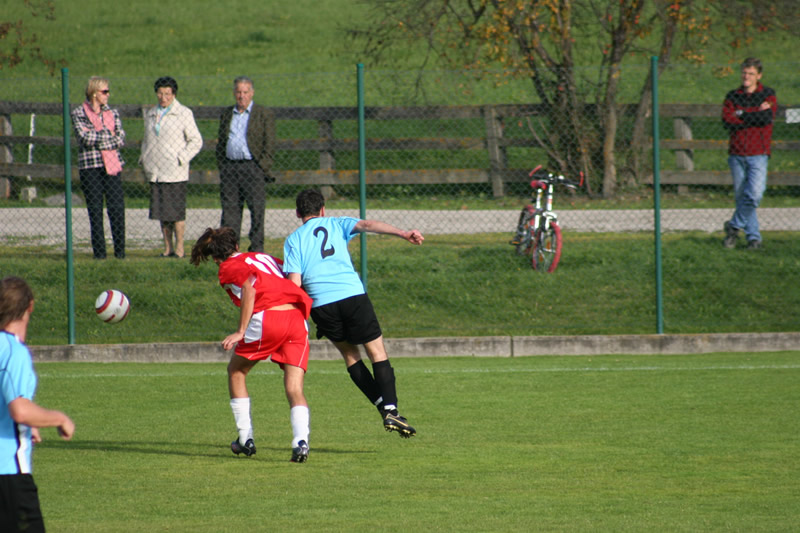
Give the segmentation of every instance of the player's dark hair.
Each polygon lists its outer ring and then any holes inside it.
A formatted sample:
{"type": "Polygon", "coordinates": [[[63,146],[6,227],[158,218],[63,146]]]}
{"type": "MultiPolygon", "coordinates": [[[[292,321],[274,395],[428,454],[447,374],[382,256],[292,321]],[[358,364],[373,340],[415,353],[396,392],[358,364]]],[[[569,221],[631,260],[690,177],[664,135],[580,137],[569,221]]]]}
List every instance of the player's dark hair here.
{"type": "Polygon", "coordinates": [[[171,77],[167,76],[165,77],[161,77],[156,80],[154,84],[154,92],[157,92],[159,88],[168,87],[172,89],[173,95],[177,95],[178,91],[178,85],[176,80],[171,77]]]}
{"type": "Polygon", "coordinates": [[[296,198],[296,205],[297,213],[300,217],[304,217],[314,215],[319,215],[325,204],[325,199],[321,192],[315,189],[307,189],[300,192],[296,198]]]}
{"type": "Polygon", "coordinates": [[[759,58],[749,57],[742,62],[741,69],[752,67],[756,69],[759,74],[762,73],[762,64],[759,58]]]}
{"type": "Polygon", "coordinates": [[[207,228],[204,232],[192,247],[190,262],[196,266],[205,261],[208,260],[209,256],[213,259],[225,260],[238,250],[239,241],[235,231],[229,227],[222,227],[218,229],[207,228]]]}
{"type": "Polygon", "coordinates": [[[32,291],[26,282],[21,278],[14,276],[10,276],[0,280],[0,329],[4,328],[12,321],[21,319],[30,305],[34,298],[32,291]]]}

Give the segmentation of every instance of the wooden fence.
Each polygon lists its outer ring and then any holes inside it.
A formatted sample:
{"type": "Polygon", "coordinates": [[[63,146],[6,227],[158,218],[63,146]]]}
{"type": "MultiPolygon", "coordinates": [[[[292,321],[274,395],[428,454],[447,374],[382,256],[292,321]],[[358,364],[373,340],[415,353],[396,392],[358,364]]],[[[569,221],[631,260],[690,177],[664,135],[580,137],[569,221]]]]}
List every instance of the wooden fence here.
{"type": "MultiPolygon", "coordinates": [[[[374,138],[366,140],[366,150],[485,150],[488,154],[489,168],[416,169],[410,170],[387,169],[367,170],[365,177],[368,184],[436,184],[491,183],[494,196],[503,196],[505,183],[528,181],[528,169],[508,168],[507,151],[509,147],[538,147],[534,138],[512,138],[503,136],[503,121],[546,114],[543,105],[487,105],[478,106],[369,107],[365,111],[366,120],[469,120],[481,119],[485,125],[484,136],[476,138],[455,137],[447,138],[374,138]]],[[[336,170],[336,153],[358,151],[358,140],[333,138],[333,123],[338,120],[357,120],[357,109],[353,107],[281,107],[273,109],[278,121],[296,120],[317,121],[317,138],[297,139],[278,139],[276,151],[313,151],[319,153],[319,168],[315,170],[278,170],[273,173],[279,182],[307,185],[326,186],[358,183],[358,170],[336,170]]],[[[727,150],[727,139],[701,140],[692,138],[692,118],[719,118],[721,110],[719,105],[663,104],[659,111],[662,118],[674,121],[675,139],[662,139],[660,148],[675,152],[677,170],[661,171],[662,184],[691,185],[730,185],[728,171],[699,171],[694,169],[693,150],[727,150]]],[[[60,178],[64,176],[63,165],[14,162],[11,149],[14,145],[63,146],[63,137],[15,135],[11,127],[11,115],[62,115],[62,104],[0,101],[0,177],[60,178]]],[[[800,172],[770,172],[770,185],[800,185],[800,172]]],[[[218,170],[192,170],[189,183],[214,184],[219,182],[218,170]]],[[[192,107],[196,119],[218,119],[223,108],[218,106],[192,107]]],[[[143,107],[136,105],[117,105],[117,109],[123,118],[141,119],[143,107]]],[[[127,168],[123,174],[123,180],[145,183],[144,175],[139,168],[127,168]]],[[[773,150],[800,150],[800,141],[773,141],[773,150]]],[[[216,139],[206,139],[202,150],[215,150],[216,139]]],[[[780,107],[777,120],[785,121],[786,107],[780,107]]],[[[128,140],[127,147],[138,148],[140,141],[128,140]]],[[[78,172],[75,167],[72,172],[73,179],[77,180],[78,172]]]]}
{"type": "MultiPolygon", "coordinates": [[[[721,106],[702,104],[666,104],[659,107],[660,118],[673,120],[674,139],[662,139],[659,146],[663,150],[671,150],[675,154],[677,170],[662,170],[660,175],[662,184],[685,185],[732,185],[729,171],[712,171],[694,170],[694,150],[711,150],[728,151],[728,139],[693,139],[692,118],[721,118],[721,106]]],[[[800,185],[800,172],[783,172],[769,171],[769,185],[800,185]]],[[[772,151],[800,150],[800,141],[772,140],[772,151]]],[[[787,107],[779,106],[775,121],[785,121],[787,107]]]]}

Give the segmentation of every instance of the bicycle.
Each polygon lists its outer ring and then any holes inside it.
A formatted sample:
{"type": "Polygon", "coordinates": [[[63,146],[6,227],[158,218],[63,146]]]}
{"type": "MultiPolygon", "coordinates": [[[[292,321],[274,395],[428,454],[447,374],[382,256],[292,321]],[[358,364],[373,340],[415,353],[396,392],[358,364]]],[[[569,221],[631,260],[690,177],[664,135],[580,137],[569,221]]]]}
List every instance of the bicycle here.
{"type": "Polygon", "coordinates": [[[559,264],[562,248],[562,235],[558,220],[557,215],[552,209],[555,185],[560,184],[575,190],[583,185],[583,173],[580,174],[580,182],[576,183],[559,174],[555,174],[545,170],[540,164],[529,173],[529,177],[535,178],[529,183],[536,193],[532,199],[534,205],[528,204],[521,210],[515,235],[510,244],[514,245],[518,255],[524,255],[531,254],[531,265],[534,270],[550,273],[554,272],[559,264]],[[542,206],[542,197],[545,197],[545,206],[542,206]]]}

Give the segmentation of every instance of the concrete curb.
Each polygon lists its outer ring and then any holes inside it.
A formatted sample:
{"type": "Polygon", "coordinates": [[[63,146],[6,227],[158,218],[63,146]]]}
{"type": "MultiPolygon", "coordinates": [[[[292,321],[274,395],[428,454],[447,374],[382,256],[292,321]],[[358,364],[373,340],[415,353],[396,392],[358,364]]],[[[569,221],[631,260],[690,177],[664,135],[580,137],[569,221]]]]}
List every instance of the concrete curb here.
{"type": "MultiPolygon", "coordinates": [[[[501,357],[539,356],[547,355],[576,356],[615,354],[666,355],[675,354],[695,354],[721,352],[754,352],[800,350],[800,332],[783,333],[732,333],[728,334],[580,336],[472,337],[452,337],[384,339],[390,357],[446,357],[450,356],[501,357]]],[[[34,362],[226,362],[230,355],[216,342],[198,343],[161,343],[92,345],[30,346],[34,362]]],[[[310,360],[337,360],[341,357],[331,343],[325,340],[311,342],[310,360]]]]}

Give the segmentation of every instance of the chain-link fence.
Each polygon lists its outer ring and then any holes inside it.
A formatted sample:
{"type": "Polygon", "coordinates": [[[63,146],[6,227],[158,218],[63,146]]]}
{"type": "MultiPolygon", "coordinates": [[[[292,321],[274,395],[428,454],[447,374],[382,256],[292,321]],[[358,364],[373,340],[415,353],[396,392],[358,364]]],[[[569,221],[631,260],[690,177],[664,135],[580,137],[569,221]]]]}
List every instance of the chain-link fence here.
{"type": "MultiPolygon", "coordinates": [[[[472,73],[366,72],[366,215],[404,228],[417,227],[427,236],[426,245],[418,249],[377,246],[369,255],[369,285],[387,336],[625,333],[653,333],[657,315],[654,242],[652,111],[636,104],[647,79],[648,67],[625,69],[619,105],[611,108],[590,101],[590,81],[601,69],[582,71],[581,105],[534,99],[528,80],[498,75],[502,89],[481,92],[472,73]],[[521,208],[532,201],[529,171],[538,164],[585,183],[578,191],[556,188],[554,206],[564,236],[560,265],[553,274],[538,273],[510,246],[521,208]]],[[[226,200],[235,212],[244,197],[241,224],[242,248],[248,247],[262,214],[266,250],[281,256],[283,239],[300,223],[294,216],[294,196],[305,187],[319,187],[328,199],[328,215],[359,215],[359,151],[356,77],[354,72],[252,77],[255,101],[268,112],[255,141],[247,131],[248,143],[269,143],[268,157],[257,146],[218,144],[222,116],[224,133],[237,128],[231,77],[179,77],[175,100],[159,100],[153,78],[110,79],[96,87],[118,114],[126,138],[118,153],[123,165],[117,189],[108,186],[107,168],[114,163],[114,117],[83,106],[87,77],[71,75],[70,108],[80,115],[87,143],[72,124],[72,237],[78,260],[102,255],[99,243],[121,256],[121,239],[128,261],[186,252],[205,227],[219,226],[226,200]],[[259,186],[232,191],[229,199],[220,198],[227,172],[247,176],[241,183],[259,186]],[[103,185],[102,227],[91,182],[103,185]],[[121,190],[125,210],[113,202],[121,190]],[[114,219],[122,212],[124,225],[114,219]]],[[[722,256],[723,223],[731,218],[735,204],[727,162],[728,135],[720,119],[722,99],[739,84],[738,70],[726,78],[724,69],[703,69],[703,86],[693,88],[702,71],[671,66],[661,74],[659,135],[661,195],[660,227],[664,235],[664,311],[667,332],[793,330],[799,292],[780,285],[799,273],[797,237],[800,226],[800,159],[794,110],[782,96],[782,86],[797,91],[796,83],[776,76],[797,65],[765,73],[764,83],[777,88],[779,106],[775,121],[767,191],[758,212],[764,239],[763,254],[752,254],[743,241],[722,256]],[[731,309],[731,294],[747,310],[731,309]]],[[[65,232],[61,86],[51,80],[0,81],[0,246],[10,249],[64,250],[65,232]]],[[[163,340],[191,340],[176,332],[163,340]]]]}

